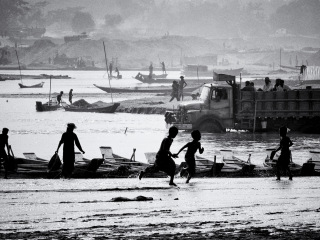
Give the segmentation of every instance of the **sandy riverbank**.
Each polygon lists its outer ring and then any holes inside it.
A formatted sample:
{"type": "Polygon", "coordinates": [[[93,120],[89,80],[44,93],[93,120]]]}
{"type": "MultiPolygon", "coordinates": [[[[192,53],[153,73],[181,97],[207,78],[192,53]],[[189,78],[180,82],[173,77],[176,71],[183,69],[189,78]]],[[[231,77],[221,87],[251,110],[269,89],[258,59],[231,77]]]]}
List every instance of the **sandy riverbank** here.
{"type": "Polygon", "coordinates": [[[249,239],[253,240],[264,239],[319,239],[320,235],[319,214],[319,190],[317,178],[297,178],[292,181],[283,180],[279,183],[272,178],[250,179],[193,179],[189,184],[185,184],[183,179],[175,179],[180,188],[169,187],[166,179],[95,179],[49,180],[45,179],[35,180],[0,179],[4,183],[3,188],[0,192],[1,222],[0,239],[155,239],[249,239]],[[144,196],[153,200],[143,201],[114,202],[113,199],[120,197],[133,199],[138,196],[144,196]]]}

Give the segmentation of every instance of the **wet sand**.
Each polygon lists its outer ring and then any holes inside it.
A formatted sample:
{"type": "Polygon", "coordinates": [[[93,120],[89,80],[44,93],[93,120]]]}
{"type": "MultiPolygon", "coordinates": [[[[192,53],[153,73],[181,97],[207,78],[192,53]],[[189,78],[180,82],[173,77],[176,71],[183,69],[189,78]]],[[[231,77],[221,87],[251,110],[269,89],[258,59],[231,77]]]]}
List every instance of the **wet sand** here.
{"type": "Polygon", "coordinates": [[[185,179],[177,178],[176,182],[181,188],[168,187],[168,179],[111,179],[62,180],[13,180],[0,180],[3,187],[0,192],[1,198],[1,222],[0,239],[7,239],[219,239],[320,239],[320,214],[319,202],[320,193],[318,178],[306,177],[290,181],[285,178],[278,182],[273,178],[249,179],[192,179],[191,184],[184,184],[185,179]],[[138,196],[150,197],[154,200],[144,201],[115,202],[111,200],[116,197],[133,198],[138,196]]]}

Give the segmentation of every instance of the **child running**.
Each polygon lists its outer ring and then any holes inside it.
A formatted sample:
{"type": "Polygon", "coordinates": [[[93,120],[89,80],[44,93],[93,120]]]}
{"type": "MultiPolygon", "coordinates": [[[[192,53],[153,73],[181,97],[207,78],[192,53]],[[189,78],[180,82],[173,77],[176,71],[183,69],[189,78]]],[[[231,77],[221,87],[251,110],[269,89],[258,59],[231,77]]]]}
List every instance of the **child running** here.
{"type": "Polygon", "coordinates": [[[291,152],[289,149],[293,144],[289,137],[285,136],[287,135],[287,128],[284,126],[279,129],[281,139],[279,148],[276,150],[274,151],[276,152],[280,150],[281,150],[281,153],[278,159],[276,166],[276,170],[277,178],[276,180],[280,181],[280,169],[282,169],[285,171],[283,172],[288,171],[289,176],[289,180],[292,180],[292,175],[289,167],[291,156],[291,152]]]}
{"type": "Polygon", "coordinates": [[[170,180],[169,185],[174,186],[178,186],[173,182],[175,173],[176,167],[175,163],[172,158],[177,158],[177,155],[170,152],[170,148],[174,138],[177,136],[178,132],[178,128],[174,127],[170,127],[168,137],[164,138],[162,142],[159,150],[156,155],[156,159],[154,165],[146,168],[145,170],[140,172],[139,177],[140,181],[141,179],[145,173],[155,173],[161,171],[165,172],[166,173],[170,176],[170,180]]]}
{"type": "Polygon", "coordinates": [[[199,149],[199,153],[202,154],[204,150],[203,146],[201,149],[201,143],[199,142],[201,138],[201,133],[197,130],[195,130],[191,132],[191,137],[192,135],[193,140],[192,142],[188,142],[185,146],[182,147],[176,155],[178,156],[181,151],[186,148],[187,148],[187,151],[185,155],[185,160],[188,166],[186,170],[187,170],[188,174],[186,183],[189,183],[190,179],[194,176],[195,172],[196,165],[195,160],[195,154],[199,149]]]}

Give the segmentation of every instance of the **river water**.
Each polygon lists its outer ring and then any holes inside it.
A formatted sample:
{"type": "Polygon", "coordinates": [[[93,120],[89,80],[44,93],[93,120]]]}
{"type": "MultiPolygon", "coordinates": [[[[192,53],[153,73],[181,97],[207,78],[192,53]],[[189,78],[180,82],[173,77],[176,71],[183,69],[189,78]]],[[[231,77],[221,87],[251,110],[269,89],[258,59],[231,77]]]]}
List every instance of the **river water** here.
{"type": "MultiPolygon", "coordinates": [[[[135,238],[140,233],[146,237],[148,231],[164,234],[185,231],[186,233],[198,231],[202,234],[213,228],[220,229],[254,227],[276,227],[297,229],[302,228],[319,229],[319,178],[294,178],[293,183],[286,180],[277,183],[274,178],[218,179],[194,179],[189,186],[180,177],[176,181],[182,188],[168,188],[166,179],[144,179],[140,181],[136,179],[73,179],[69,180],[29,179],[0,179],[1,188],[0,213],[0,232],[4,233],[67,230],[71,231],[67,234],[85,234],[85,230],[93,233],[91,237],[109,234],[114,237],[125,236],[135,238]],[[110,202],[111,198],[119,196],[134,198],[139,195],[153,197],[154,201],[144,203],[136,202],[118,203],[110,202]]],[[[85,152],[84,157],[91,159],[101,157],[99,146],[111,146],[116,154],[130,158],[134,147],[136,150],[136,160],[146,163],[145,152],[156,152],[167,133],[164,116],[120,113],[110,114],[65,112],[62,110],[50,112],[35,112],[35,101],[44,101],[43,96],[37,97],[38,92],[44,94],[49,93],[49,80],[45,80],[43,89],[20,89],[16,81],[0,82],[0,128],[6,127],[10,129],[9,140],[15,156],[22,157],[24,152],[34,152],[41,158],[50,159],[56,149],[61,136],[68,122],[74,122],[78,127],[75,131],[85,152]],[[21,96],[26,93],[35,95],[21,96]]],[[[232,149],[236,157],[246,160],[251,153],[251,161],[261,166],[267,154],[266,149],[277,147],[279,142],[278,134],[234,132],[222,134],[203,133],[201,142],[205,150],[202,156],[213,160],[215,154],[219,163],[222,159],[220,149],[232,149]]],[[[70,75],[73,79],[56,79],[52,80],[52,92],[58,92],[62,90],[67,94],[70,88],[74,88],[75,98],[77,94],[89,94],[86,100],[90,102],[101,100],[110,102],[110,96],[92,85],[108,85],[108,80],[102,76],[106,72],[74,71],[23,71],[23,74],[39,74],[70,75]]],[[[319,135],[288,133],[294,144],[292,150],[294,162],[302,164],[309,158],[309,150],[319,150],[319,135]]],[[[172,152],[176,152],[191,139],[190,132],[180,132],[174,141],[171,148],[172,152]]],[[[136,72],[123,72],[124,79],[111,81],[112,85],[126,86],[138,83],[130,77],[136,72]]],[[[118,94],[114,96],[116,101],[128,99],[132,96],[118,94]]],[[[25,85],[37,83],[42,80],[24,80],[25,85]]],[[[169,73],[169,77],[179,77],[179,72],[169,73]]],[[[17,71],[2,71],[2,73],[17,73],[17,71]]],[[[176,163],[183,161],[182,153],[176,163]]]]}

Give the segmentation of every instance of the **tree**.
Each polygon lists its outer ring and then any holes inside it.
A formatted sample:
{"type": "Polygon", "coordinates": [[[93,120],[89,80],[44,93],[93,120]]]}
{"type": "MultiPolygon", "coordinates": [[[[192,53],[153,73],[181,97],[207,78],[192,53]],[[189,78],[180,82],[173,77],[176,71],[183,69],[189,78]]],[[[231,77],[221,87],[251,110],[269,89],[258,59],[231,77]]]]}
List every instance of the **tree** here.
{"type": "Polygon", "coordinates": [[[281,28],[286,28],[290,32],[297,34],[306,34],[308,35],[319,34],[320,30],[320,0],[310,0],[306,1],[302,0],[297,1],[293,1],[286,5],[280,7],[276,12],[276,13],[271,16],[270,21],[274,29],[275,30],[281,28]]]}
{"type": "Polygon", "coordinates": [[[10,30],[10,29],[14,27],[18,27],[20,25],[19,18],[21,18],[26,14],[29,9],[29,5],[26,1],[22,0],[0,0],[0,31],[2,32],[6,32],[10,30]]]}
{"type": "Polygon", "coordinates": [[[90,32],[94,30],[95,28],[95,23],[90,13],[86,12],[77,12],[74,16],[71,23],[71,26],[74,32],[78,33],[85,32],[90,32]]]}

